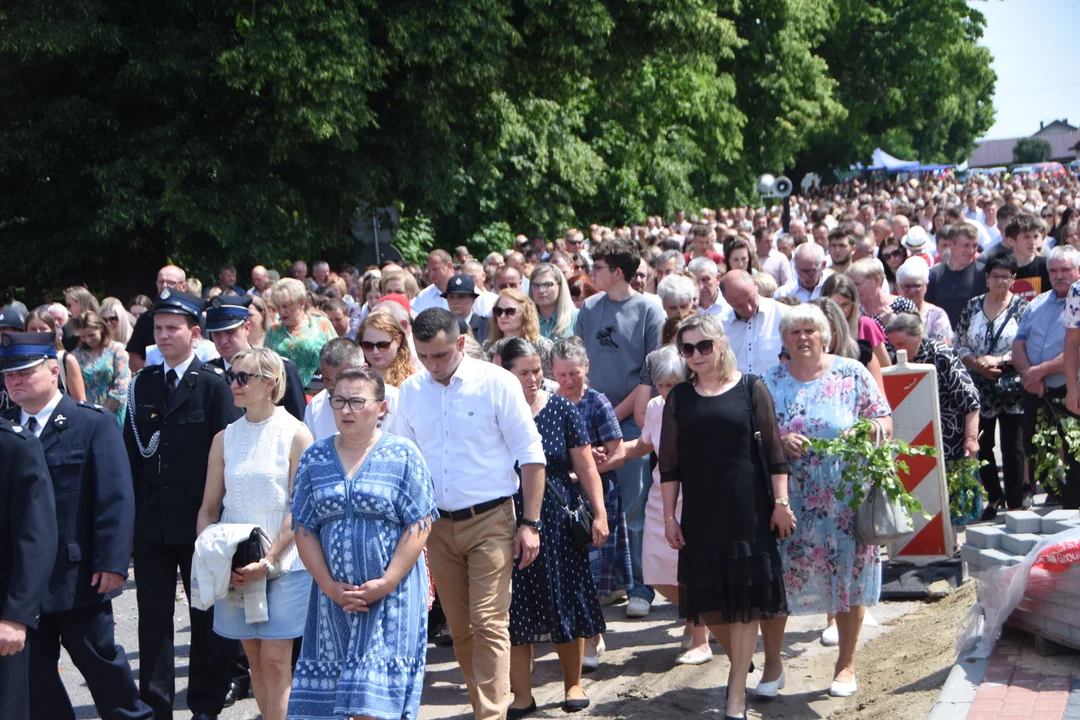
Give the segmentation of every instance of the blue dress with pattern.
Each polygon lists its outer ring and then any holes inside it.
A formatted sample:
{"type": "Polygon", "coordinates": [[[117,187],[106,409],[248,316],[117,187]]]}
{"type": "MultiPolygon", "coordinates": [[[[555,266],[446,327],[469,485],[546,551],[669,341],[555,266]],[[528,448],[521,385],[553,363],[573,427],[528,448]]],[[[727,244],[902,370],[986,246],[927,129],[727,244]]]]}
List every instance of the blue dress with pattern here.
{"type": "MultiPolygon", "coordinates": [[[[287,715],[290,720],[337,718],[359,715],[389,720],[418,717],[426,655],[428,579],[423,555],[396,588],[365,613],[346,613],[313,582],[300,657],[296,665],[287,715]]],[[[318,537],[333,579],[357,585],[382,576],[395,551],[402,533],[417,523],[429,523],[437,517],[432,479],[418,448],[406,439],[383,433],[353,477],[347,477],[331,437],[312,444],[298,463],[291,506],[297,533],[309,532],[318,537]]]]}

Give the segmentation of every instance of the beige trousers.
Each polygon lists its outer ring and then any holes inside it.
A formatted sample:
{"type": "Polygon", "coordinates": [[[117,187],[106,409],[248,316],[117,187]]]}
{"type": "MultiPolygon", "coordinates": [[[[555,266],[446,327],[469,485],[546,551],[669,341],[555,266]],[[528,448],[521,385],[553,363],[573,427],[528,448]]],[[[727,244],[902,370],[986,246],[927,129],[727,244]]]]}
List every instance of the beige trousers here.
{"type": "Polygon", "coordinates": [[[435,522],[427,543],[430,566],[443,610],[450,627],[455,655],[464,675],[476,720],[504,720],[510,700],[509,677],[510,655],[509,616],[516,521],[513,500],[507,500],[503,505],[462,522],[441,518],[435,522]]]}

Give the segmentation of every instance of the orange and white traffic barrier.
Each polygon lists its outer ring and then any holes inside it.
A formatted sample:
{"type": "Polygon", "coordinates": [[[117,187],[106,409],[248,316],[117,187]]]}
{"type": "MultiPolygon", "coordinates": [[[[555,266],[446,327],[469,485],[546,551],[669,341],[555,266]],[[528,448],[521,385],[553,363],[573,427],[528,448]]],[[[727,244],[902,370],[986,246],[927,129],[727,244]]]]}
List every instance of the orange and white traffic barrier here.
{"type": "Polygon", "coordinates": [[[938,451],[935,456],[899,456],[908,465],[908,472],[900,474],[900,480],[911,495],[921,502],[925,515],[915,513],[912,518],[915,534],[907,540],[887,546],[889,557],[917,563],[937,561],[953,557],[955,540],[950,515],[944,452],[941,430],[937,374],[934,365],[907,363],[905,351],[898,351],[898,364],[882,370],[887,400],[892,408],[893,437],[914,446],[930,445],[938,451]]]}

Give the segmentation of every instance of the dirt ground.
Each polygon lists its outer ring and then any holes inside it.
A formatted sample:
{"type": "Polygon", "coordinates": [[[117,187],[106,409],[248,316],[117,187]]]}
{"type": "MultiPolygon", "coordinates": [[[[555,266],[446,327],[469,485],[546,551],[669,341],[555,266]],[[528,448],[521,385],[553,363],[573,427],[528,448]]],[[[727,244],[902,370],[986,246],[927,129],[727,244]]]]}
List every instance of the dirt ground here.
{"type": "MultiPolygon", "coordinates": [[[[825,648],[818,642],[825,616],[791,618],[785,640],[785,660],[788,676],[787,687],[775,701],[752,701],[747,717],[789,720],[819,718],[842,720],[921,720],[926,718],[953,663],[956,628],[974,601],[974,581],[937,603],[883,603],[871,611],[879,626],[864,626],[857,657],[859,693],[851,699],[831,699],[827,694],[836,655],[835,648],[825,648]]],[[[582,717],[609,719],[674,720],[689,717],[723,718],[728,664],[715,644],[716,659],[701,667],[674,666],[680,628],[673,605],[655,605],[647,620],[626,621],[623,606],[608,608],[607,650],[599,670],[587,676],[585,688],[593,705],[582,717]]],[[[421,719],[470,717],[461,676],[449,648],[430,648],[421,719]]],[[[539,645],[535,647],[534,697],[540,707],[534,718],[566,718],[559,706],[563,697],[557,660],[552,645],[539,645]]],[[[754,659],[758,667],[748,683],[752,687],[758,682],[763,661],[760,648],[754,659]]]]}

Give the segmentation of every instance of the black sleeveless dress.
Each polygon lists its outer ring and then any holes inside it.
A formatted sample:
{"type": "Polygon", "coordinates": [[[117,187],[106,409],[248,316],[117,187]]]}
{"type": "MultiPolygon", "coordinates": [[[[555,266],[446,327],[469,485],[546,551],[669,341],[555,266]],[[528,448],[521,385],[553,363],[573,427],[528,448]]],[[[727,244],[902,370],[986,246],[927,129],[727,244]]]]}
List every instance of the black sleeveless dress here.
{"type": "Polygon", "coordinates": [[[680,481],[683,498],[682,530],[686,543],[679,554],[680,615],[698,624],[744,623],[789,614],[777,538],[769,526],[773,509],[771,482],[761,470],[752,433],[744,383],[749,383],[757,425],[765,443],[769,474],[788,473],[788,465],[780,440],[772,398],[758,377],[746,374],[733,388],[716,396],[701,396],[689,381],[676,385],[668,395],[664,411],[659,458],[661,482],[680,481]]]}

